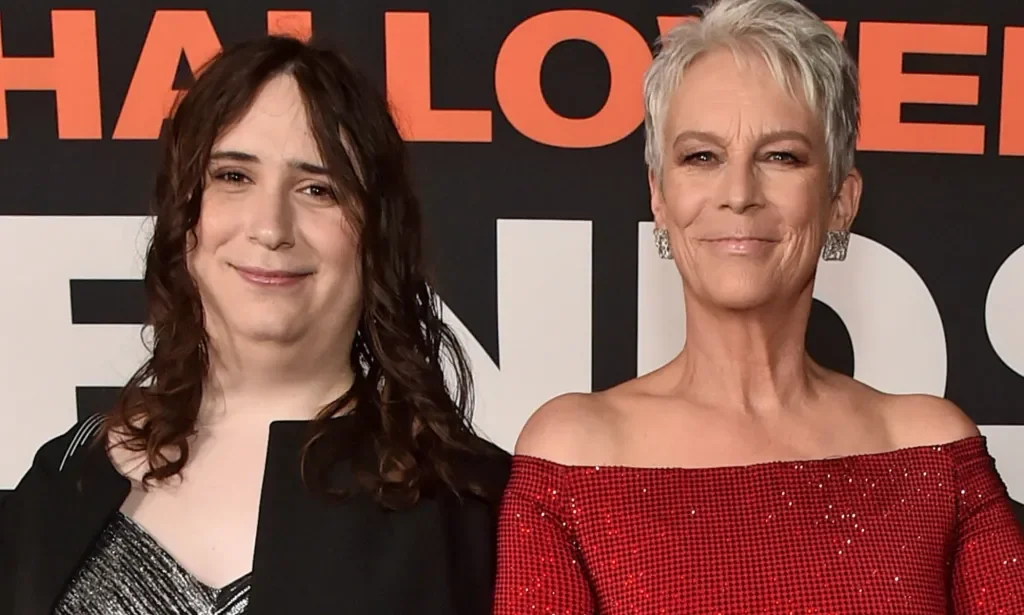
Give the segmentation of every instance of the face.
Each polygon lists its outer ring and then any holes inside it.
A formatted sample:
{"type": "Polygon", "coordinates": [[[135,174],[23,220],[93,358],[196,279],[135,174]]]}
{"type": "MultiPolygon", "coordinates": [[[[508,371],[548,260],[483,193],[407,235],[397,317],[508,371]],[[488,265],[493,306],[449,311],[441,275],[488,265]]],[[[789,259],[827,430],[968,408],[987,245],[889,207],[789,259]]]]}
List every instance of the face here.
{"type": "Polygon", "coordinates": [[[297,85],[290,76],[280,76],[268,82],[243,118],[223,134],[212,148],[196,233],[197,242],[189,258],[190,271],[197,282],[207,319],[206,327],[214,342],[245,341],[286,345],[342,342],[355,333],[360,295],[357,240],[313,138],[297,85]]]}
{"type": "Polygon", "coordinates": [[[652,208],[657,226],[668,230],[672,250],[687,293],[730,309],[749,309],[809,288],[827,229],[849,229],[859,201],[860,179],[856,171],[846,178],[835,198],[829,187],[829,162],[822,125],[804,102],[790,97],[759,58],[738,63],[730,50],[718,50],[701,57],[691,65],[669,103],[664,123],[661,182],[651,173],[652,208]]]}

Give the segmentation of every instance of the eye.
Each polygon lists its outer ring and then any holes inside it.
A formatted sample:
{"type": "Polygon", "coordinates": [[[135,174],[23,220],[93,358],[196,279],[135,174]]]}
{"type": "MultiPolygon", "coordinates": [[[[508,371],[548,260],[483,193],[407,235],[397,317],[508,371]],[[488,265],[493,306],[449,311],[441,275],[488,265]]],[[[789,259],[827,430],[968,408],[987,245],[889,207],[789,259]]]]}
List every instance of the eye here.
{"type": "Polygon", "coordinates": [[[317,184],[312,184],[303,188],[302,192],[319,199],[335,200],[334,191],[328,186],[317,184]]]}
{"type": "Polygon", "coordinates": [[[767,154],[766,158],[771,161],[792,164],[800,162],[800,161],[793,153],[784,151],[774,151],[767,154]]]}
{"type": "Polygon", "coordinates": [[[684,155],[682,162],[685,164],[707,164],[715,161],[715,156],[711,151],[699,151],[684,155]]]}
{"type": "Polygon", "coordinates": [[[230,170],[220,171],[214,173],[213,176],[215,179],[229,183],[240,183],[249,181],[249,178],[244,174],[238,171],[230,170]]]}

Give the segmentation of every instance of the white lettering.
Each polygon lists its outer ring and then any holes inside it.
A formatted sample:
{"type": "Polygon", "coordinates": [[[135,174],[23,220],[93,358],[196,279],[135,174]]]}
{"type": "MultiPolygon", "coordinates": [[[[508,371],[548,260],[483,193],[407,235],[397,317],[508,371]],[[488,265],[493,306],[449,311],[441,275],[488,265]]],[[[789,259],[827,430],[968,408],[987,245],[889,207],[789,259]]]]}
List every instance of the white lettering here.
{"type": "Polygon", "coordinates": [[[985,311],[986,327],[990,343],[994,351],[1007,366],[1018,374],[1024,376],[1024,326],[1021,326],[1020,315],[1024,305],[1024,245],[1013,252],[1002,264],[997,271],[991,283],[986,301],[985,311]]]}
{"type": "Polygon", "coordinates": [[[69,286],[71,279],[130,279],[141,278],[143,249],[148,236],[144,217],[17,217],[0,217],[0,262],[12,264],[6,269],[4,301],[0,302],[0,339],[4,340],[0,358],[4,398],[0,413],[0,488],[12,488],[28,468],[37,447],[70,428],[76,419],[75,386],[105,386],[122,384],[133,371],[144,351],[137,326],[72,326],[69,286]]]}
{"type": "Polygon", "coordinates": [[[819,266],[814,295],[838,314],[849,332],[853,347],[855,367],[854,377],[870,386],[892,394],[917,393],[944,396],[947,371],[947,354],[943,324],[938,309],[928,288],[912,266],[887,247],[868,238],[854,234],[851,238],[847,260],[842,262],[826,262],[819,266]]]}
{"type": "Polygon", "coordinates": [[[536,408],[550,398],[566,392],[589,392],[591,388],[592,342],[592,231],[590,221],[530,220],[501,220],[497,221],[497,256],[499,360],[497,365],[461,322],[448,309],[449,321],[469,353],[476,384],[475,424],[483,435],[510,452],[525,422],[536,408]]]}

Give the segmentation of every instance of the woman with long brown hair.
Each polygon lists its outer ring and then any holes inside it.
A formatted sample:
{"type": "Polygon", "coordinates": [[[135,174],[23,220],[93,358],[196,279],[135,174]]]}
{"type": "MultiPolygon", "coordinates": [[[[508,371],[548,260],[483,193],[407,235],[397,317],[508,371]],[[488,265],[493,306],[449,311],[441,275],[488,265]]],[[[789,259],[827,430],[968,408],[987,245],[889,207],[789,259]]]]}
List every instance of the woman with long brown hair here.
{"type": "Polygon", "coordinates": [[[490,609],[495,507],[507,475],[507,456],[474,434],[470,418],[472,384],[462,349],[443,319],[424,270],[420,213],[406,164],[406,151],[383,96],[339,54],[290,38],[269,37],[232,47],[209,63],[173,111],[163,135],[163,158],[153,197],[155,227],[146,260],[145,287],[153,354],[130,380],[111,413],[88,418],[40,449],[30,470],[0,509],[0,612],[16,614],[268,613],[484,613],[490,609]]]}

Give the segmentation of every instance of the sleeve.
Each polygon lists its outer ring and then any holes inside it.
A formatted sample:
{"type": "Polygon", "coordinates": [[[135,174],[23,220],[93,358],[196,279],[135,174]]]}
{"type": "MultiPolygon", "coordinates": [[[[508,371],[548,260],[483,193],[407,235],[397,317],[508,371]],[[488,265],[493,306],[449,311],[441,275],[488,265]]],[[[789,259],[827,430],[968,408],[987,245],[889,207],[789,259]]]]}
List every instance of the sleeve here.
{"type": "Polygon", "coordinates": [[[18,543],[17,538],[22,529],[24,502],[26,498],[35,497],[47,484],[56,470],[50,458],[53,452],[54,445],[52,441],[38,450],[31,465],[14,490],[5,494],[0,502],[0,612],[6,613],[13,612],[14,589],[17,576],[18,543]]]}
{"type": "Polygon", "coordinates": [[[511,477],[502,502],[498,525],[497,568],[494,615],[531,615],[551,613],[562,615],[593,615],[596,611],[591,587],[584,570],[582,556],[575,540],[572,524],[567,522],[563,504],[568,496],[562,488],[564,467],[538,459],[517,457],[513,460],[511,477]]]}
{"type": "Polygon", "coordinates": [[[1015,518],[1006,487],[997,472],[993,458],[988,453],[984,438],[978,437],[951,444],[957,487],[957,522],[956,541],[952,562],[952,582],[951,595],[954,615],[992,615],[1010,613],[1024,613],[1024,535],[1015,518]]]}
{"type": "Polygon", "coordinates": [[[27,524],[31,522],[33,512],[51,489],[55,479],[65,464],[76,451],[87,445],[89,437],[97,432],[102,417],[95,415],[77,423],[64,433],[48,441],[38,449],[29,468],[13,490],[5,494],[0,502],[0,613],[14,613],[12,606],[20,572],[18,568],[26,545],[22,536],[27,524]]]}

